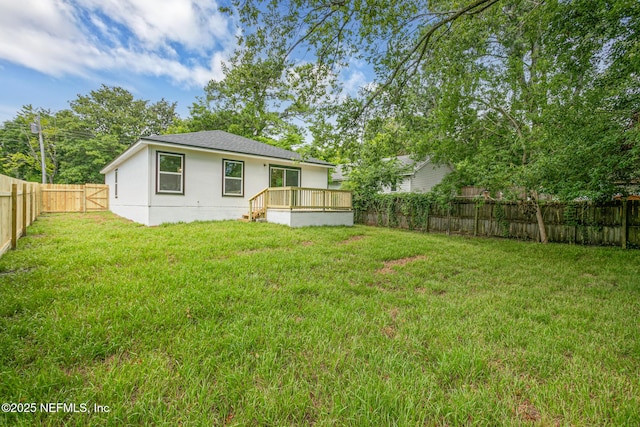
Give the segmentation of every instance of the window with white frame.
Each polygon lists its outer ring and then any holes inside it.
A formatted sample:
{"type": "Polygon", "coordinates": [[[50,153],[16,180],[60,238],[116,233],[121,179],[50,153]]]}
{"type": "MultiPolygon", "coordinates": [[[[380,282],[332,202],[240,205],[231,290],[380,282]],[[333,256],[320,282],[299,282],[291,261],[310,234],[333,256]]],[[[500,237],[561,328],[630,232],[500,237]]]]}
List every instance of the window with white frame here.
{"type": "Polygon", "coordinates": [[[223,196],[233,196],[242,197],[244,193],[244,161],[228,160],[224,159],[223,162],[223,170],[224,174],[223,181],[223,196]]]}
{"type": "Polygon", "coordinates": [[[114,193],[115,198],[118,198],[118,170],[116,167],[114,174],[114,193]]]}
{"type": "Polygon", "coordinates": [[[290,168],[278,166],[270,166],[270,180],[269,187],[300,187],[300,169],[294,168],[290,168]]]}
{"type": "Polygon", "coordinates": [[[160,152],[157,152],[157,183],[156,192],[163,194],[184,194],[184,155],[180,154],[160,152]]]}

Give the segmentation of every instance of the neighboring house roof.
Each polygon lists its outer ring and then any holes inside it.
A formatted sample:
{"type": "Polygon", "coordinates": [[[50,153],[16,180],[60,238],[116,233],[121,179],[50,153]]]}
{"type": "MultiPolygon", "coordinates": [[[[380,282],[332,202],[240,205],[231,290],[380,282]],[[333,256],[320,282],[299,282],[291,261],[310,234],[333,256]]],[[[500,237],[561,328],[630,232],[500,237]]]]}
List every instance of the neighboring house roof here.
{"type": "Polygon", "coordinates": [[[219,130],[214,130],[180,134],[162,135],[155,135],[142,138],[100,171],[104,174],[110,171],[144,146],[155,143],[169,144],[191,148],[203,149],[218,152],[225,152],[292,161],[331,167],[333,164],[314,158],[304,158],[298,153],[219,130]]]}
{"type": "Polygon", "coordinates": [[[346,171],[343,170],[344,165],[337,165],[331,175],[332,181],[335,182],[341,182],[345,180],[346,180],[347,176],[346,171]]]}
{"type": "Polygon", "coordinates": [[[406,176],[413,175],[417,171],[427,164],[431,161],[430,157],[427,157],[423,160],[418,162],[411,158],[411,156],[405,155],[401,156],[397,156],[397,159],[402,167],[405,168],[405,172],[400,175],[406,176]]]}
{"type": "MultiPolygon", "coordinates": [[[[413,174],[431,161],[429,157],[422,161],[418,162],[413,159],[408,155],[401,156],[397,156],[396,158],[403,169],[406,171],[399,175],[406,176],[414,175],[413,174]]],[[[340,182],[344,181],[348,179],[348,172],[344,171],[344,167],[349,165],[338,165],[334,170],[332,177],[332,182],[340,182]]],[[[389,158],[382,160],[391,160],[389,158]]]]}

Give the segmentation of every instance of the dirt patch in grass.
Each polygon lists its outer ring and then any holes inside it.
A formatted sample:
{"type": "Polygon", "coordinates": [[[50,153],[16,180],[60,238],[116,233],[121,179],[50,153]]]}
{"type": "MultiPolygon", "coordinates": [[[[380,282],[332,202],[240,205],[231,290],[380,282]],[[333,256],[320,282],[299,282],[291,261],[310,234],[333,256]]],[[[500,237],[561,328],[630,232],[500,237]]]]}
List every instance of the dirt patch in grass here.
{"type": "Polygon", "coordinates": [[[346,244],[364,239],[367,236],[361,235],[354,235],[356,236],[352,236],[347,239],[340,242],[339,244],[343,245],[346,244]]]}
{"type": "Polygon", "coordinates": [[[92,214],[88,214],[86,213],[82,215],[86,219],[91,220],[95,223],[101,224],[104,223],[110,219],[105,216],[92,214]]]}
{"type": "Polygon", "coordinates": [[[25,268],[15,269],[12,270],[0,271],[0,277],[3,276],[27,273],[31,271],[35,270],[35,267],[29,267],[25,268]]]}
{"type": "Polygon", "coordinates": [[[421,295],[425,295],[428,292],[433,295],[437,296],[441,296],[447,294],[447,290],[442,288],[433,288],[417,287],[416,289],[415,287],[415,292],[421,295]]]}
{"type": "Polygon", "coordinates": [[[400,310],[396,307],[394,307],[389,310],[388,314],[392,322],[386,326],[382,328],[381,332],[388,338],[394,338],[397,334],[397,318],[400,310]]]}
{"type": "Polygon", "coordinates": [[[519,419],[526,422],[533,423],[540,421],[541,417],[540,413],[537,409],[528,399],[524,399],[518,406],[516,410],[516,414],[519,419]]]}
{"type": "Polygon", "coordinates": [[[178,259],[176,255],[172,253],[167,252],[166,254],[167,258],[167,263],[170,265],[174,265],[178,263],[178,259]]]}
{"type": "Polygon", "coordinates": [[[306,247],[313,245],[315,243],[312,241],[305,241],[301,243],[301,246],[306,247]]]}
{"type": "Polygon", "coordinates": [[[248,255],[265,252],[272,250],[271,248],[255,248],[251,249],[247,249],[237,252],[238,255],[248,255]]]}
{"type": "Polygon", "coordinates": [[[381,331],[383,335],[390,339],[395,337],[396,335],[396,326],[394,325],[391,325],[383,327],[381,331]]]}
{"type": "Polygon", "coordinates": [[[392,268],[395,266],[403,266],[409,263],[414,262],[420,260],[426,259],[427,257],[423,255],[416,256],[404,258],[388,261],[384,262],[384,267],[376,271],[376,273],[381,274],[391,274],[396,271],[392,268]]]}

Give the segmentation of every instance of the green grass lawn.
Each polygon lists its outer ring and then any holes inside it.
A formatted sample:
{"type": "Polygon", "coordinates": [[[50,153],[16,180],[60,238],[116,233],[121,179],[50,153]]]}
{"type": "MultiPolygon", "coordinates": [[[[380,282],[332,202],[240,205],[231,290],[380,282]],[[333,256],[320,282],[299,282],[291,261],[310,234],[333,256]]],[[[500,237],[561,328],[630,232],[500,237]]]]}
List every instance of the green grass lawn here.
{"type": "Polygon", "coordinates": [[[15,250],[0,258],[0,403],[37,403],[36,413],[0,413],[0,425],[164,425],[171,426],[238,425],[281,426],[318,425],[406,426],[501,425],[640,425],[640,251],[463,238],[368,227],[291,229],[266,223],[215,222],[142,227],[106,213],[41,216],[15,250]],[[60,402],[93,411],[94,404],[108,406],[108,412],[44,412],[39,405],[60,402]]]}

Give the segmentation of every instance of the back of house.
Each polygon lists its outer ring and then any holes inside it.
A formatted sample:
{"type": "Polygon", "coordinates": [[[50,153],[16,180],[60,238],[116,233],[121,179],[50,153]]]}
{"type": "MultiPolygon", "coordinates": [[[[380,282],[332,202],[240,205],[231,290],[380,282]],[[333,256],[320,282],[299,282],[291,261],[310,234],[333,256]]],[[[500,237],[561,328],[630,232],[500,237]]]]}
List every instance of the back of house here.
{"type": "Polygon", "coordinates": [[[189,222],[199,220],[216,220],[237,219],[248,212],[249,198],[267,188],[286,187],[302,187],[328,189],[328,172],[334,165],[314,158],[303,158],[297,153],[222,131],[204,131],[192,133],[144,137],[100,171],[105,175],[105,182],[110,188],[110,207],[114,213],[142,224],[151,225],[172,222],[189,222]]]}

